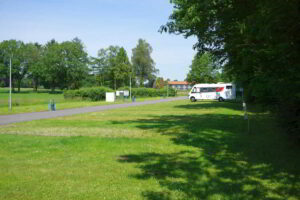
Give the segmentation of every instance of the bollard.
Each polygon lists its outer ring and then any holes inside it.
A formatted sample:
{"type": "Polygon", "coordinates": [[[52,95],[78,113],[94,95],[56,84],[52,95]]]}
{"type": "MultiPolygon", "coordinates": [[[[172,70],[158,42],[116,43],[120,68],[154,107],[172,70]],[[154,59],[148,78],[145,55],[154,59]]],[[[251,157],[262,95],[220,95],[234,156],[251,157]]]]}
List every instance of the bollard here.
{"type": "Polygon", "coordinates": [[[136,97],[134,95],[132,98],[132,102],[136,102],[136,97]]]}
{"type": "Polygon", "coordinates": [[[245,102],[243,102],[244,117],[244,120],[247,120],[248,129],[248,133],[250,133],[250,121],[247,111],[247,107],[245,102]]]}
{"type": "Polygon", "coordinates": [[[49,102],[48,107],[49,111],[55,111],[56,109],[56,105],[54,100],[52,98],[49,102]]]}

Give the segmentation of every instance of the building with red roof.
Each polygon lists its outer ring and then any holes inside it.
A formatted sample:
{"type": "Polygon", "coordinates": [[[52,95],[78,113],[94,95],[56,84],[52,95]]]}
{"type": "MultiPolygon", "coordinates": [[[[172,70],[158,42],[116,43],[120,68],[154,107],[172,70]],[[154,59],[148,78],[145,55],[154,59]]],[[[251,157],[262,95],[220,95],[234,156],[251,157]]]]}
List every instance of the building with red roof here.
{"type": "Polygon", "coordinates": [[[169,80],[168,85],[174,89],[181,90],[190,90],[192,88],[192,84],[186,81],[170,81],[169,80]]]}

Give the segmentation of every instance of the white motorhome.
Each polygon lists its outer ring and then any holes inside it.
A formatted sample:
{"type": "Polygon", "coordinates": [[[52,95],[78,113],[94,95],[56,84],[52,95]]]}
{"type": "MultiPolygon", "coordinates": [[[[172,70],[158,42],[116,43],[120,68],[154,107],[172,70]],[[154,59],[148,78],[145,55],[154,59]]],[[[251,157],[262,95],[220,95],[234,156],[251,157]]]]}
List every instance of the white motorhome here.
{"type": "Polygon", "coordinates": [[[208,100],[208,99],[212,100],[216,100],[223,101],[236,98],[236,88],[235,84],[229,83],[219,83],[215,84],[195,84],[189,93],[189,99],[193,102],[197,101],[198,100],[208,100]]]}

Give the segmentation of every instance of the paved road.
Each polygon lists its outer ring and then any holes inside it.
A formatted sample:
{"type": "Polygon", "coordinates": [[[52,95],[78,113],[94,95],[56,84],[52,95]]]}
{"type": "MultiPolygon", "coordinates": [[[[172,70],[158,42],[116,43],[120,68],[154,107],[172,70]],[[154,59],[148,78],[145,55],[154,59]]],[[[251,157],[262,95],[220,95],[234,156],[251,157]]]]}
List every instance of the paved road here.
{"type": "Polygon", "coordinates": [[[186,99],[186,97],[174,97],[176,98],[172,98],[164,99],[147,101],[141,102],[118,104],[99,106],[88,107],[80,108],[68,109],[56,111],[37,112],[33,113],[27,113],[11,115],[0,115],[0,125],[2,125],[20,122],[36,120],[43,119],[53,118],[58,117],[67,116],[84,113],[95,112],[113,109],[131,107],[135,106],[139,106],[153,104],[164,102],[168,102],[173,101],[186,99]]]}

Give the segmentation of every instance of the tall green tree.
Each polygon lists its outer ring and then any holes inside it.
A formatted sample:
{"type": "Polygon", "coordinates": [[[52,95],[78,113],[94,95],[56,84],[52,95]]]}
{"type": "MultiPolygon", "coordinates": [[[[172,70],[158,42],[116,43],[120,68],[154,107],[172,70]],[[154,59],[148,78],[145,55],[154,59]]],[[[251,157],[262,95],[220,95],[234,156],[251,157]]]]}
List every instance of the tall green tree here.
{"type": "Polygon", "coordinates": [[[125,85],[128,85],[129,78],[132,71],[132,67],[129,61],[126,51],[122,46],[119,50],[119,51],[116,56],[116,62],[114,67],[113,70],[115,82],[115,90],[116,88],[116,82],[119,81],[119,84],[124,87],[125,85]],[[127,84],[126,83],[127,81],[127,84]]]}
{"type": "Polygon", "coordinates": [[[186,80],[191,83],[214,83],[218,81],[217,78],[218,71],[216,63],[213,60],[212,55],[208,53],[205,53],[201,55],[195,55],[195,56],[190,67],[190,70],[187,76],[186,80]]]}
{"type": "Polygon", "coordinates": [[[41,45],[32,43],[24,44],[22,41],[10,40],[7,41],[3,41],[0,45],[0,69],[3,73],[3,78],[4,76],[7,81],[9,77],[9,59],[12,58],[12,84],[13,90],[17,84],[19,92],[21,87],[23,78],[27,77],[33,79],[35,84],[35,88],[37,88],[38,82],[42,75],[43,74],[41,60],[42,56],[41,45]]]}
{"type": "Polygon", "coordinates": [[[100,49],[98,52],[98,57],[93,59],[94,65],[94,70],[98,79],[102,86],[103,85],[108,86],[115,89],[122,86],[128,85],[129,77],[129,76],[131,72],[131,65],[128,58],[126,50],[122,47],[116,46],[109,46],[108,48],[104,49],[100,49]]]}
{"type": "Polygon", "coordinates": [[[1,67],[4,72],[6,72],[6,77],[10,76],[9,75],[9,68],[10,58],[12,62],[12,85],[13,91],[16,85],[17,85],[18,89],[18,91],[20,91],[21,83],[22,79],[24,78],[28,71],[28,63],[27,48],[25,44],[21,41],[13,40],[6,40],[1,43],[0,52],[1,50],[0,56],[1,54],[2,65],[1,67]]]}
{"type": "Polygon", "coordinates": [[[82,81],[87,77],[88,73],[88,56],[84,49],[84,45],[83,44],[78,38],[76,38],[71,41],[68,41],[61,43],[62,54],[62,58],[64,69],[66,73],[66,84],[68,89],[77,89],[82,85],[82,81]]]}
{"type": "Polygon", "coordinates": [[[64,68],[63,59],[63,51],[59,43],[57,42],[54,39],[50,41],[45,45],[45,52],[43,58],[43,63],[45,67],[45,74],[44,78],[43,83],[45,87],[50,87],[52,91],[54,91],[56,87],[63,88],[67,87],[66,86],[66,72],[64,68]]]}
{"type": "MultiPolygon", "coordinates": [[[[103,71],[106,76],[106,81],[109,85],[112,88],[116,89],[116,75],[114,71],[115,71],[116,65],[116,59],[117,55],[120,50],[120,47],[118,46],[109,46],[108,48],[104,49],[100,49],[100,58],[103,58],[103,63],[104,63],[103,67],[103,71]]],[[[98,55],[99,57],[99,54],[98,55]]]]}
{"type": "Polygon", "coordinates": [[[108,70],[109,66],[108,59],[108,49],[100,49],[98,52],[98,53],[97,57],[92,57],[90,58],[91,62],[91,71],[94,76],[95,76],[95,80],[98,86],[108,86],[106,83],[107,79],[108,81],[109,74],[108,70]]]}
{"type": "Polygon", "coordinates": [[[300,93],[298,89],[300,86],[300,58],[299,54],[300,42],[299,32],[300,28],[299,0],[289,0],[285,1],[277,0],[265,0],[223,1],[171,0],[174,6],[173,12],[170,17],[166,25],[161,27],[161,31],[167,31],[171,33],[182,34],[186,37],[196,36],[198,40],[194,47],[201,53],[210,52],[216,56],[224,65],[225,71],[244,87],[245,94],[248,101],[254,101],[277,106],[284,115],[283,119],[288,119],[288,126],[292,132],[300,132],[300,93]]]}
{"type": "Polygon", "coordinates": [[[4,41],[0,43],[0,76],[1,86],[2,84],[7,87],[9,84],[9,61],[11,53],[7,52],[6,45],[4,45],[5,41],[4,41]]]}
{"type": "Polygon", "coordinates": [[[152,58],[151,59],[152,48],[149,43],[142,39],[139,39],[137,46],[132,50],[132,54],[131,61],[133,66],[133,70],[138,79],[140,86],[144,86],[145,81],[155,81],[155,76],[158,72],[158,69],[155,68],[155,64],[152,58]]]}
{"type": "Polygon", "coordinates": [[[27,54],[29,59],[28,60],[29,69],[28,70],[28,77],[32,79],[32,82],[34,90],[37,91],[39,85],[40,85],[42,78],[43,80],[44,73],[43,56],[43,46],[37,43],[31,43],[27,44],[27,54]]]}
{"type": "Polygon", "coordinates": [[[84,79],[88,74],[88,59],[87,54],[84,49],[84,46],[81,41],[77,38],[76,38],[71,41],[67,41],[59,43],[54,40],[52,40],[46,44],[43,59],[43,63],[45,68],[44,73],[44,84],[52,89],[52,91],[57,87],[62,89],[66,88],[71,89],[75,89],[79,88],[82,84],[84,79]]]}

